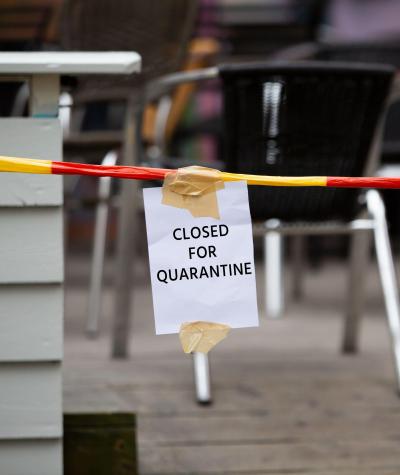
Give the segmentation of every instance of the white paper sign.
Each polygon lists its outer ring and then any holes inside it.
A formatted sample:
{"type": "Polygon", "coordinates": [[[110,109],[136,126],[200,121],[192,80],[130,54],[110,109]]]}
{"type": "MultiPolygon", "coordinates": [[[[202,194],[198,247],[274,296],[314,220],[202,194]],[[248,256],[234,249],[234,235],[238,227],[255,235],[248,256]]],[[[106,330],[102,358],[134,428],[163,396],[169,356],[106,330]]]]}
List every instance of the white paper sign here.
{"type": "Polygon", "coordinates": [[[258,326],[258,320],[252,230],[248,199],[247,183],[243,182],[225,182],[225,188],[217,192],[218,205],[221,219],[207,218],[193,218],[189,211],[162,204],[162,188],[144,188],[144,202],[149,252],[156,334],[178,333],[182,323],[200,320],[227,324],[234,328],[258,326]]]}

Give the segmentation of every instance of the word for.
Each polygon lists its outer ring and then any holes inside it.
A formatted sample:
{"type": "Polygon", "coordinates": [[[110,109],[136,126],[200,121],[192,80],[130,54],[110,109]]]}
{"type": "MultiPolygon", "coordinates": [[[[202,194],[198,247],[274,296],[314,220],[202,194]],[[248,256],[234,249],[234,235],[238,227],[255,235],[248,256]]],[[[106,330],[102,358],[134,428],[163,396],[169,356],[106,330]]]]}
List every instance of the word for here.
{"type": "Polygon", "coordinates": [[[193,247],[189,247],[188,252],[189,250],[189,257],[191,260],[194,255],[195,255],[200,258],[211,257],[217,257],[216,254],[216,247],[212,245],[206,247],[205,246],[193,247]]]}

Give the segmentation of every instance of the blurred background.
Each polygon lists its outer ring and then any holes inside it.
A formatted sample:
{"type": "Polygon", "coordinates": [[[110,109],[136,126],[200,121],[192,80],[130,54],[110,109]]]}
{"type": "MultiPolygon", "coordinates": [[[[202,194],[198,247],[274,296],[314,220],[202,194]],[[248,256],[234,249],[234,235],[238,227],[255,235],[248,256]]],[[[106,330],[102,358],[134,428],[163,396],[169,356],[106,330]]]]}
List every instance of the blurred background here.
{"type": "MultiPolygon", "coordinates": [[[[265,301],[264,268],[265,236],[255,228],[255,247],[261,328],[235,332],[212,353],[214,406],[196,406],[190,358],[181,353],[177,336],[154,337],[145,227],[139,189],[135,214],[131,281],[125,282],[133,308],[126,308],[124,348],[112,344],[115,313],[115,279],[120,270],[115,264],[119,212],[124,195],[118,180],[99,180],[89,177],[66,177],[64,182],[66,279],[65,284],[65,411],[134,411],[138,418],[138,449],[140,474],[240,474],[293,473],[394,474],[400,471],[400,458],[393,443],[400,437],[398,401],[393,390],[393,370],[385,324],[385,308],[371,241],[366,243],[368,261],[364,270],[351,270],[352,250],[349,234],[306,233],[270,241],[272,254],[283,258],[274,268],[270,292],[277,294],[272,321],[264,318],[269,303],[265,301]],[[358,343],[341,342],[341,318],[349,290],[348,273],[365,278],[365,301],[360,339],[363,352],[354,359],[339,354],[340,345],[349,353],[356,352],[358,343]]],[[[142,57],[142,73],[129,77],[63,77],[59,111],[64,135],[64,160],[100,164],[123,164],[126,147],[133,146],[126,136],[128,114],[135,115],[135,162],[143,165],[175,168],[194,164],[235,171],[229,159],[235,139],[226,135],[226,92],[215,69],[218,65],[284,61],[296,65],[312,60],[330,64],[391,65],[397,78],[400,62],[400,1],[392,0],[121,0],[0,0],[0,51],[137,51],[142,57]],[[166,74],[205,70],[203,80],[168,87],[156,82],[166,74]]],[[[400,101],[395,97],[390,102],[380,138],[374,174],[400,176],[400,101]]],[[[20,80],[0,83],[0,117],[28,115],[28,85],[20,80]]],[[[400,191],[383,191],[383,195],[395,265],[400,251],[400,191]]],[[[261,211],[273,198],[253,196],[250,207],[257,222],[278,217],[261,211]]],[[[334,123],[348,120],[338,111],[317,120],[333,133],[320,132],[335,140],[334,123]]],[[[349,117],[358,106],[344,95],[329,99],[332,112],[336,100],[346,103],[349,117]]],[[[268,154],[259,173],[280,162],[281,150],[276,161],[269,141],[268,154]]],[[[301,124],[312,123],[305,99],[298,107],[301,124]]],[[[360,110],[354,133],[370,109],[360,110]]],[[[270,84],[284,84],[285,80],[275,73],[270,84]]],[[[286,153],[298,153],[292,142],[286,153]]],[[[253,125],[251,109],[246,109],[249,123],[253,125]]],[[[242,152],[247,144],[239,143],[236,149],[242,152]]],[[[155,181],[140,186],[161,186],[155,181]]],[[[315,85],[316,93],[328,97],[315,85]]],[[[271,97],[280,92],[272,87],[271,97]]],[[[330,174],[319,167],[320,175],[330,174]]],[[[267,114],[272,123],[274,111],[267,114]]],[[[322,153],[324,144],[315,147],[322,153]]]]}
{"type": "MultiPolygon", "coordinates": [[[[170,33],[170,42],[175,49],[172,55],[175,67],[185,70],[211,66],[225,62],[255,61],[279,58],[286,48],[296,46],[299,50],[298,54],[308,58],[388,63],[398,65],[399,9],[396,0],[366,1],[348,0],[203,0],[198,2],[197,9],[186,28],[190,30],[184,47],[177,48],[170,33]]],[[[110,42],[107,36],[88,39],[110,16],[111,6],[104,2],[97,5],[83,7],[77,2],[26,0],[3,0],[1,4],[0,39],[2,51],[103,50],[140,50],[142,40],[136,35],[135,26],[126,20],[110,42]],[[92,11],[94,16],[84,19],[92,11]]],[[[174,106],[163,141],[164,150],[169,156],[185,157],[187,164],[204,163],[217,167],[223,155],[221,120],[222,95],[218,81],[212,80],[199,85],[182,87],[174,98],[174,106]]],[[[79,118],[79,125],[72,124],[73,130],[79,127],[81,131],[104,131],[104,137],[110,137],[108,145],[114,145],[112,132],[122,128],[125,111],[120,99],[106,102],[102,98],[121,95],[117,85],[108,80],[99,81],[92,90],[89,104],[79,118]],[[97,92],[99,100],[94,101],[97,92]]],[[[97,181],[87,178],[73,184],[72,202],[80,203],[78,209],[68,208],[68,249],[87,251],[91,250],[94,225],[94,203],[97,198],[97,181]]],[[[344,257],[346,250],[345,239],[335,236],[309,240],[305,247],[312,265],[317,265],[321,257],[344,257]]],[[[400,112],[398,105],[394,104],[389,112],[384,139],[382,161],[386,163],[398,163],[400,150],[397,125],[400,112]]],[[[21,84],[1,82],[0,112],[2,116],[24,114],[21,94],[21,84]]],[[[154,136],[155,109],[150,106],[144,112],[142,139],[149,157],[161,152],[153,145],[159,138],[154,136]]],[[[399,236],[398,192],[385,191],[384,196],[392,236],[399,236]]],[[[75,80],[64,78],[66,91],[77,95],[77,104],[94,84],[81,85],[75,80]]],[[[147,51],[154,56],[147,57],[144,48],[143,61],[146,70],[152,70],[146,79],[159,76],[165,71],[156,64],[155,51],[147,51]]],[[[98,145],[85,150],[85,156],[100,164],[105,148],[98,145]]],[[[109,246],[113,245],[115,221],[111,212],[109,228],[109,246]]],[[[71,140],[67,150],[72,159],[80,157],[71,140]]],[[[115,11],[111,22],[119,23],[115,11]]],[[[124,9],[129,7],[121,5],[121,23],[124,9]]],[[[140,33],[145,36],[145,28],[141,26],[140,33]]],[[[171,26],[176,21],[171,13],[171,26]]],[[[392,242],[397,250],[397,239],[392,242]]],[[[149,30],[152,19],[148,16],[149,30]]]]}

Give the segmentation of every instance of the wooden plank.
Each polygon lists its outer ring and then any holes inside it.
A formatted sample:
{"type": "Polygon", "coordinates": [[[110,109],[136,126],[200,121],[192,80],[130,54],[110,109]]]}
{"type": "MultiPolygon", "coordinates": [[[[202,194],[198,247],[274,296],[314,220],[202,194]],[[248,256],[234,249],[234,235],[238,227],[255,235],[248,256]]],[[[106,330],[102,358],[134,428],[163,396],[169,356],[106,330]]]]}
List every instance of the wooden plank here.
{"type": "Polygon", "coordinates": [[[324,470],[330,470],[334,473],[342,473],[347,475],[350,470],[359,470],[362,474],[367,470],[375,469],[375,473],[380,474],[383,467],[400,470],[400,464],[397,441],[387,441],[383,442],[375,440],[369,442],[361,443],[335,440],[335,442],[322,443],[280,444],[249,444],[166,447],[158,447],[156,451],[152,446],[141,447],[139,453],[140,473],[153,474],[170,474],[207,473],[212,472],[225,473],[251,474],[257,471],[267,474],[292,473],[320,473],[324,470]]]}
{"type": "Polygon", "coordinates": [[[62,422],[61,417],[62,413],[61,392],[61,368],[60,363],[43,363],[39,364],[21,363],[1,363],[0,368],[0,439],[43,438],[62,437],[62,422]]]}
{"type": "MultiPolygon", "coordinates": [[[[0,155],[7,156],[15,156],[58,161],[62,159],[62,141],[61,128],[58,120],[52,119],[9,118],[0,120],[0,155]]],[[[40,206],[49,205],[60,206],[62,202],[62,177],[58,176],[11,173],[0,173],[0,206],[40,206]]]]}
{"type": "Polygon", "coordinates": [[[314,442],[323,441],[328,442],[340,435],[341,441],[391,440],[400,440],[400,409],[396,412],[389,410],[372,411],[350,410],[335,406],[329,411],[314,408],[307,411],[303,407],[300,411],[294,407],[290,414],[286,411],[266,411],[266,414],[244,414],[240,412],[236,415],[213,415],[213,410],[209,415],[163,417],[151,416],[139,416],[138,421],[138,434],[141,445],[166,446],[241,444],[277,443],[285,441],[289,443],[314,442]],[[352,424],[348,424],[351,417],[352,424]],[[374,427],[373,433],[369,430],[374,427]]]}
{"type": "MultiPolygon", "coordinates": [[[[232,471],[221,470],[215,471],[207,471],[195,472],[195,475],[301,475],[373,475],[377,475],[376,467],[370,469],[364,467],[360,469],[354,468],[355,469],[335,470],[329,470],[320,469],[317,471],[306,471],[280,470],[279,469],[270,471],[266,469],[260,470],[255,470],[243,472],[240,472],[236,470],[232,471]]],[[[399,475],[399,469],[395,467],[379,467],[379,475],[399,475]]],[[[175,475],[177,472],[155,472],[150,469],[146,468],[146,471],[143,471],[143,467],[147,467],[146,463],[142,463],[141,475],[175,475]]],[[[189,472],[190,475],[194,475],[194,472],[189,472]]]]}
{"type": "Polygon", "coordinates": [[[55,439],[53,440],[34,440],[0,441],[0,473],[6,475],[62,475],[62,441],[55,439]]]}
{"type": "Polygon", "coordinates": [[[36,361],[49,360],[62,360],[63,314],[63,291],[59,284],[54,285],[18,285],[0,286],[0,362],[36,361]]]}
{"type": "MultiPolygon", "coordinates": [[[[291,384],[276,386],[269,390],[254,387],[218,388],[214,389],[214,404],[207,412],[195,403],[194,389],[164,388],[159,386],[137,387],[127,384],[114,384],[110,382],[92,385],[77,384],[67,380],[65,390],[66,401],[65,406],[68,411],[84,411],[94,406],[98,410],[116,409],[115,404],[126,410],[130,409],[140,414],[164,417],[177,417],[199,415],[206,417],[211,414],[215,415],[232,416],[236,415],[239,407],[242,413],[248,415],[263,414],[264,411],[292,411],[294,406],[300,410],[307,411],[318,408],[327,411],[339,404],[347,407],[352,411],[381,410],[385,407],[397,412],[399,406],[399,400],[389,384],[377,390],[372,386],[367,385],[368,390],[364,398],[356,392],[335,390],[318,392],[317,384],[306,388],[309,393],[302,394],[302,390],[293,391],[292,395],[288,395],[287,387],[291,384]]],[[[360,391],[365,390],[366,382],[360,387],[360,391]]],[[[339,387],[341,382],[336,380],[339,387]]]]}
{"type": "Polygon", "coordinates": [[[22,208],[17,210],[8,208],[0,209],[0,263],[0,284],[9,283],[29,283],[52,282],[63,282],[63,249],[62,244],[63,240],[62,231],[63,217],[62,208],[22,208]]]}
{"type": "MultiPolygon", "coordinates": [[[[332,394],[346,398],[351,394],[362,399],[363,382],[369,381],[371,388],[369,394],[363,397],[381,397],[388,393],[391,399],[396,400],[394,389],[392,384],[393,370],[387,338],[387,331],[385,331],[385,360],[366,349],[359,355],[348,357],[339,354],[319,353],[305,359],[299,355],[295,358],[289,353],[280,355],[268,350],[266,355],[267,361],[255,349],[255,355],[251,359],[248,349],[237,354],[210,355],[212,375],[215,379],[215,387],[217,391],[236,389],[245,395],[257,391],[270,399],[287,384],[297,388],[291,397],[298,399],[314,391],[314,395],[322,397],[332,394]],[[339,382],[341,387],[336,387],[339,382]]],[[[164,391],[193,389],[191,357],[180,353],[179,342],[174,342],[175,335],[170,338],[166,336],[155,349],[153,354],[148,350],[157,343],[141,335],[134,340],[137,345],[132,359],[136,364],[127,364],[123,372],[115,372],[112,367],[104,365],[104,361],[91,358],[82,361],[78,351],[80,342],[71,343],[67,348],[69,361],[78,364],[88,373],[86,378],[81,381],[83,385],[96,384],[106,380],[116,385],[121,383],[128,392],[143,389],[150,386],[164,391]],[[169,354],[164,354],[159,350],[167,347],[166,343],[173,349],[172,343],[177,346],[175,355],[171,349],[169,354]]],[[[70,329],[76,331],[81,328],[84,315],[84,303],[87,298],[85,291],[75,290],[66,295],[67,306],[75,307],[75,324],[68,319],[67,324],[70,329]]],[[[107,311],[110,307],[112,302],[105,298],[104,306],[107,311]]],[[[143,320],[148,316],[142,312],[143,320]]],[[[148,332],[155,331],[152,327],[148,332]]],[[[85,285],[85,279],[80,284],[85,285]]]]}

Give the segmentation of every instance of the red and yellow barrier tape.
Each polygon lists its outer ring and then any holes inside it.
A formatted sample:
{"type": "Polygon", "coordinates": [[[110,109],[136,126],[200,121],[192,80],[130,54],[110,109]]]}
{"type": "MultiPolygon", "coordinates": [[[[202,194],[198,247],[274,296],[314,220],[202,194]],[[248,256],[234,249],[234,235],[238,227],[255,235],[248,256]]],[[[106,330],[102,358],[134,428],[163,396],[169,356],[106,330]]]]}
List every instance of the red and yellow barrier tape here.
{"type": "MultiPolygon", "coordinates": [[[[65,175],[66,174],[121,178],[141,180],[163,180],[168,172],[172,172],[172,169],[126,166],[111,166],[95,165],[22,158],[0,156],[0,172],[17,172],[24,173],[65,175]]],[[[220,172],[221,179],[225,181],[246,181],[250,185],[307,187],[311,186],[345,188],[377,188],[400,189],[400,178],[392,177],[335,177],[313,176],[290,177],[241,174],[220,172]]]]}

